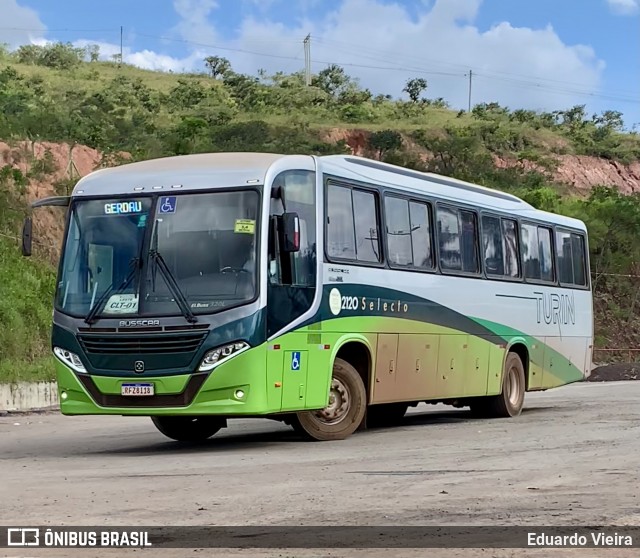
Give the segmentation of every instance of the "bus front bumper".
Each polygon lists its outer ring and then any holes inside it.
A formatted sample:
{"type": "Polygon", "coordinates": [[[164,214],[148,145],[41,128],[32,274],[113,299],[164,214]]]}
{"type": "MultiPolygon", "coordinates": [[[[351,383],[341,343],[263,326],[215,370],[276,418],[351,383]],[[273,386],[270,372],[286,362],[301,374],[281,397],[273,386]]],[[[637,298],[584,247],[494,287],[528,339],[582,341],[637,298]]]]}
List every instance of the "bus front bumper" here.
{"type": "Polygon", "coordinates": [[[226,416],[259,415],[277,412],[281,409],[281,393],[277,387],[267,388],[264,366],[264,360],[256,361],[265,355],[262,351],[249,351],[221,364],[209,373],[134,378],[128,377],[101,376],[77,373],[55,358],[60,408],[63,415],[136,415],[140,416],[161,415],[217,415],[226,416]],[[153,384],[154,396],[132,396],[122,395],[121,384],[144,383],[153,384]]]}

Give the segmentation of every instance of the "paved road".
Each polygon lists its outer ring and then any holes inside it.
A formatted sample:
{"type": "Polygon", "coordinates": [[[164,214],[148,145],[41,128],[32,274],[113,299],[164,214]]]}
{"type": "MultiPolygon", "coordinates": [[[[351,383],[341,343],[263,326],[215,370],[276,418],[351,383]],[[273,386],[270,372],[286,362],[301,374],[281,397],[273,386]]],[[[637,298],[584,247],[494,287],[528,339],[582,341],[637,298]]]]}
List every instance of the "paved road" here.
{"type": "MultiPolygon", "coordinates": [[[[401,426],[361,432],[342,442],[301,442],[289,428],[273,421],[247,420],[230,421],[229,427],[204,444],[184,447],[158,434],[148,418],[100,417],[64,417],[57,414],[0,416],[0,524],[130,525],[298,525],[302,524],[377,525],[463,525],[520,524],[537,525],[640,524],[640,381],[601,384],[583,383],[527,396],[524,413],[516,419],[485,420],[473,418],[464,410],[422,405],[410,411],[401,426]]],[[[324,551],[280,551],[265,552],[231,551],[227,555],[304,556],[403,556],[442,555],[432,551],[324,551]]],[[[143,551],[144,556],[187,556],[193,551],[143,551]]],[[[41,556],[91,556],[85,551],[48,551],[41,556]]],[[[503,551],[479,551],[482,556],[521,556],[523,551],[503,551]]],[[[606,556],[633,556],[633,552],[607,551],[606,556]]],[[[529,554],[533,556],[558,556],[556,551],[529,554]]],[[[580,550],[578,556],[603,554],[580,550]]],[[[469,550],[448,555],[470,556],[469,550]]]]}

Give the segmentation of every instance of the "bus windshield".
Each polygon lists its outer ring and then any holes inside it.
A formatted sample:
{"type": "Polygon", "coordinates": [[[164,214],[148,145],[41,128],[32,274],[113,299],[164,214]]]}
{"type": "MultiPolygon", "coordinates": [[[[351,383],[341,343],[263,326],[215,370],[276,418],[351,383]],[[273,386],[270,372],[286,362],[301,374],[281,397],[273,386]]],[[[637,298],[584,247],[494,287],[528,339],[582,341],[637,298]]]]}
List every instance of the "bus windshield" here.
{"type": "Polygon", "coordinates": [[[255,190],[186,194],[156,198],[81,200],[75,202],[72,207],[55,303],[58,310],[73,316],[94,319],[98,317],[194,315],[215,312],[250,301],[256,294],[257,226],[259,195],[255,190]]]}

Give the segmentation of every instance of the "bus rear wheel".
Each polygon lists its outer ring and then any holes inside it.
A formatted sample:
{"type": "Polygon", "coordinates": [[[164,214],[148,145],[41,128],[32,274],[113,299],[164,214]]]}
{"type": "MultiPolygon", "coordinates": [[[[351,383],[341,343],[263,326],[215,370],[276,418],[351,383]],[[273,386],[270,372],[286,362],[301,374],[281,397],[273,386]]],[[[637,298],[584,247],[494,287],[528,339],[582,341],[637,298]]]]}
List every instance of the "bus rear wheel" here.
{"type": "Polygon", "coordinates": [[[495,396],[479,398],[477,402],[473,402],[470,404],[472,412],[480,416],[497,417],[511,417],[518,416],[521,412],[523,407],[525,394],[525,375],[524,366],[519,356],[515,352],[510,352],[507,356],[504,367],[501,393],[495,396]]]}
{"type": "Polygon", "coordinates": [[[212,416],[152,416],[152,421],[158,430],[167,437],[177,441],[186,442],[192,442],[203,441],[209,438],[215,434],[222,428],[226,426],[226,422],[223,418],[212,416]]]}
{"type": "Polygon", "coordinates": [[[363,419],[366,408],[366,391],[363,380],[357,370],[350,363],[338,358],[334,362],[328,405],[323,409],[316,411],[307,411],[296,413],[292,425],[295,431],[312,440],[322,441],[341,440],[346,438],[358,429],[363,419]]]}

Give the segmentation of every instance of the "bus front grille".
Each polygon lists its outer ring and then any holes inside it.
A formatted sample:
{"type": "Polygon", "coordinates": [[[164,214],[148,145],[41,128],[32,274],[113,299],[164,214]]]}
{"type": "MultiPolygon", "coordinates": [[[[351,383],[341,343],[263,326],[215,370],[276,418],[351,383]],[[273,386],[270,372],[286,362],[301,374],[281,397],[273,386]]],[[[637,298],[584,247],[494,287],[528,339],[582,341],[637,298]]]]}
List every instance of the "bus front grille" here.
{"type": "Polygon", "coordinates": [[[140,334],[135,336],[115,334],[111,335],[80,334],[78,338],[82,347],[87,354],[111,354],[115,355],[138,354],[158,354],[193,353],[199,349],[208,331],[182,332],[178,334],[140,334]]]}

